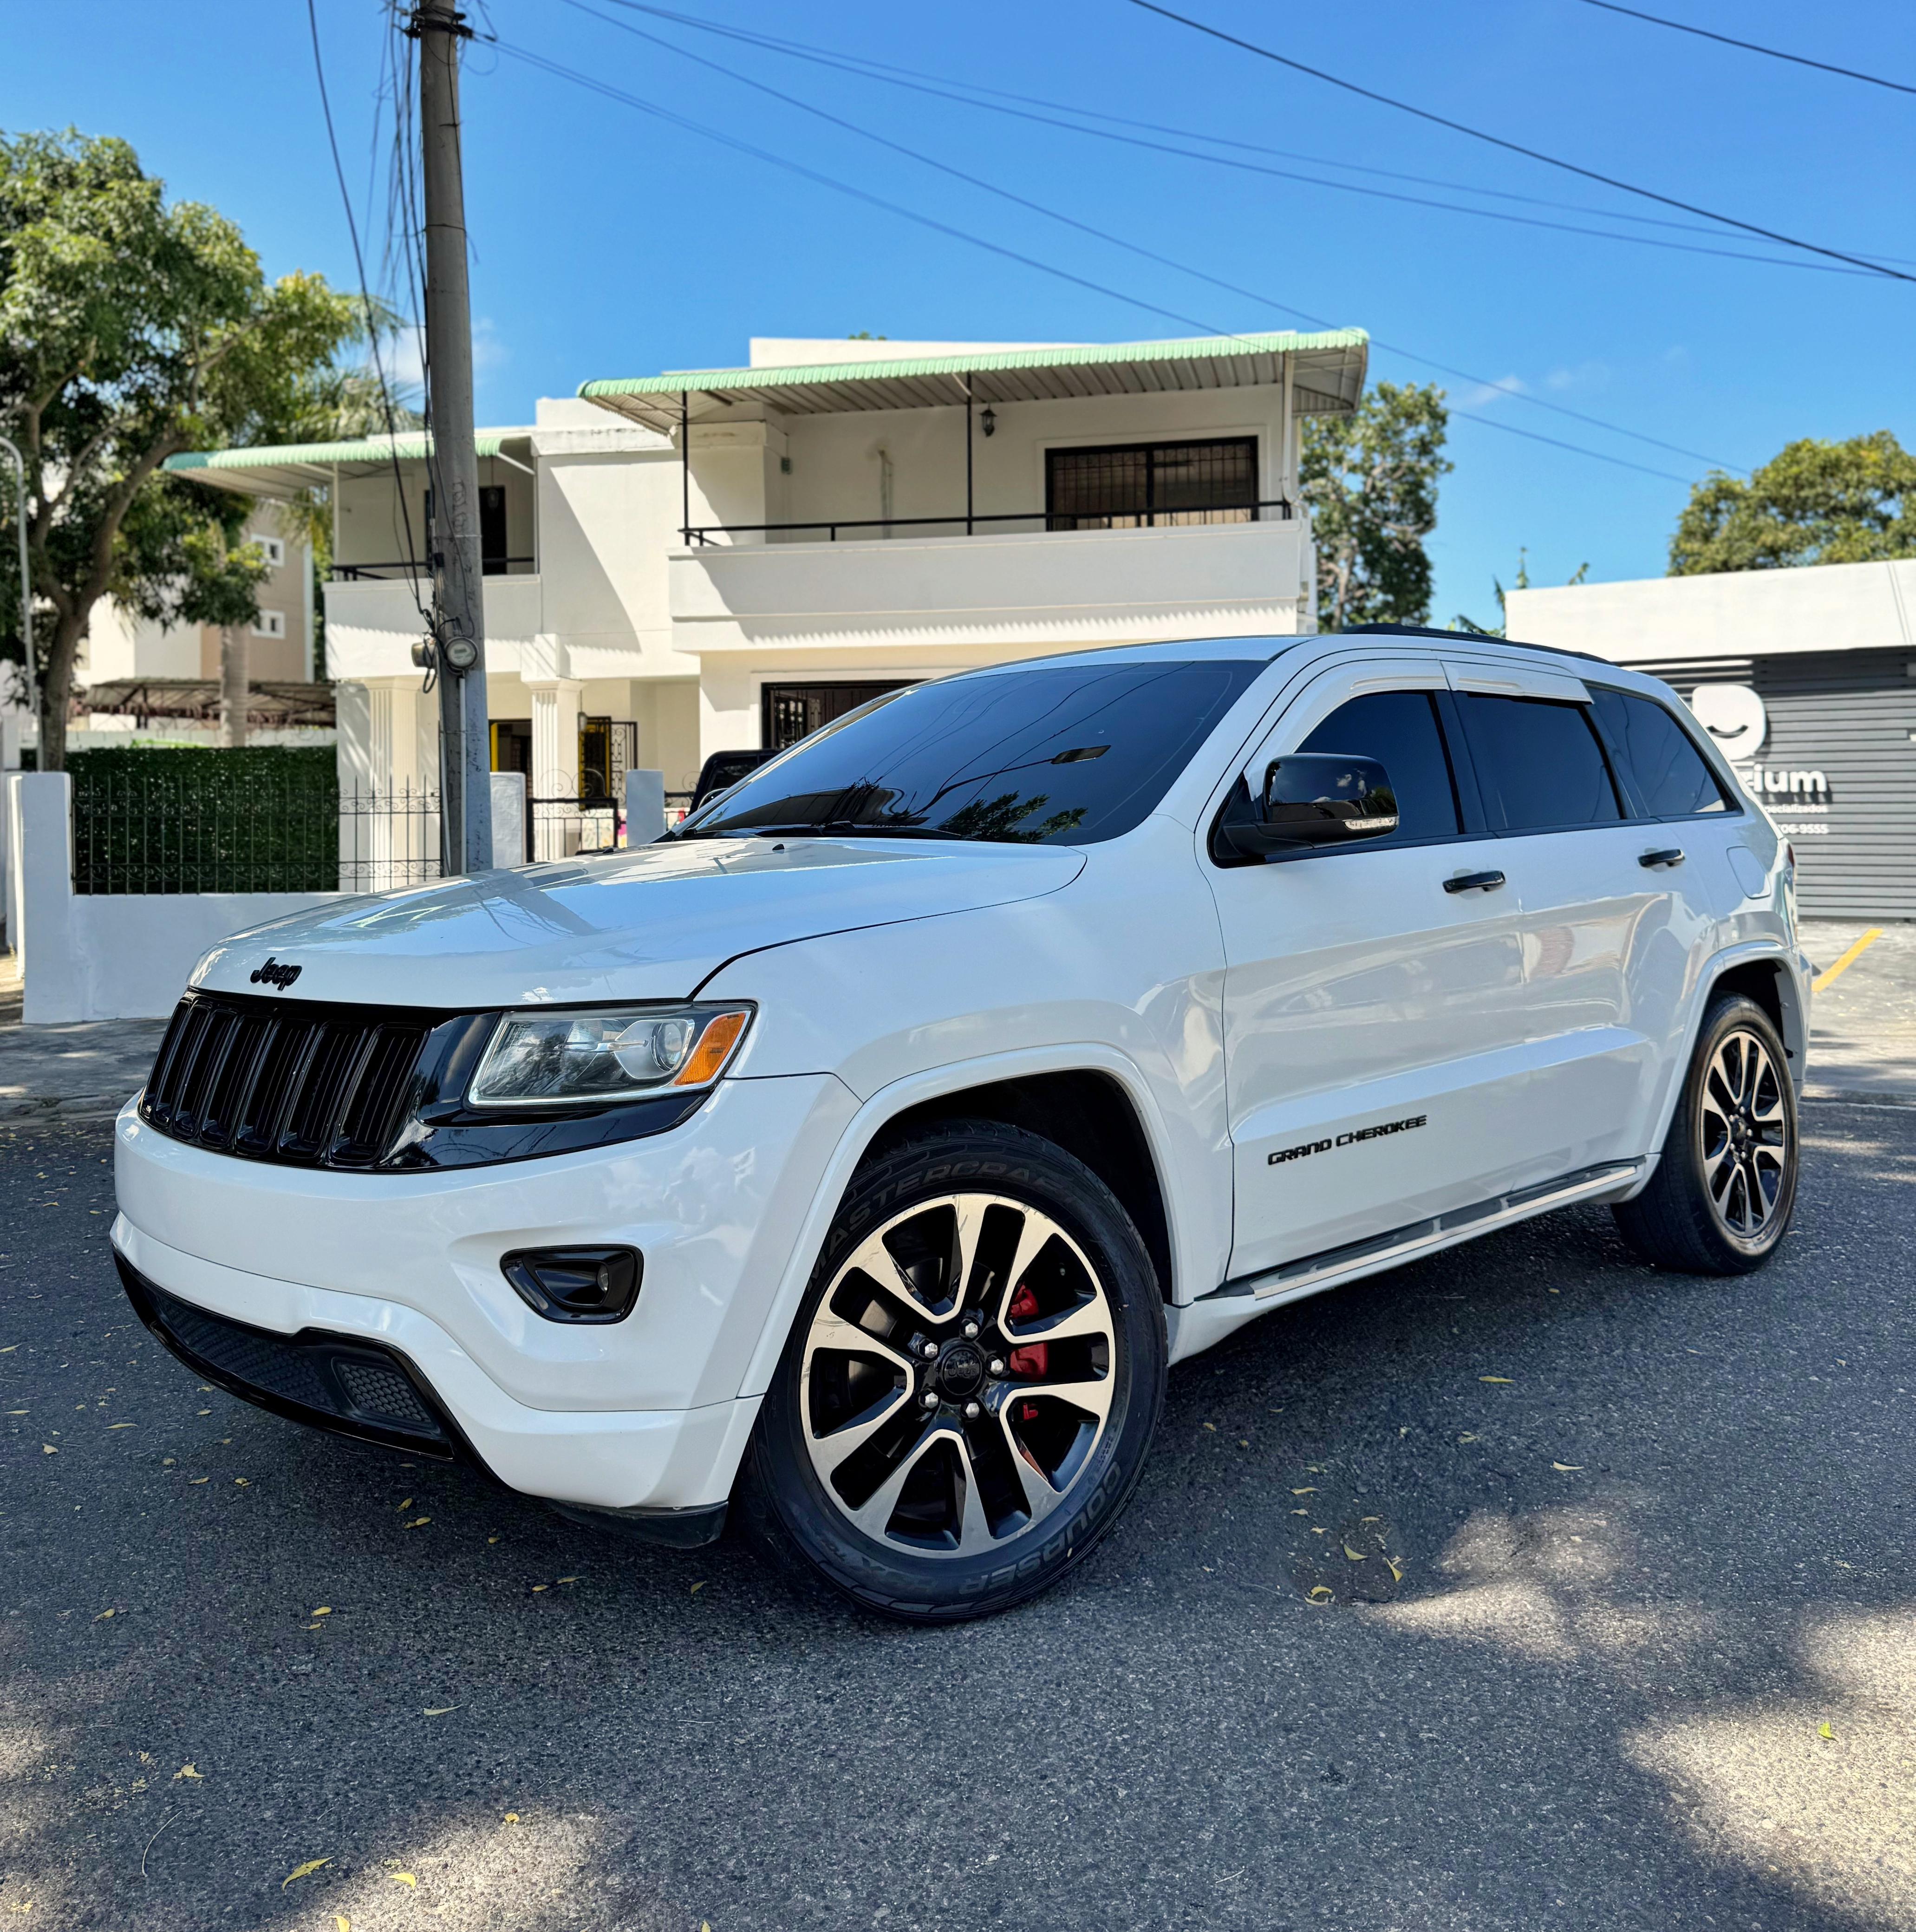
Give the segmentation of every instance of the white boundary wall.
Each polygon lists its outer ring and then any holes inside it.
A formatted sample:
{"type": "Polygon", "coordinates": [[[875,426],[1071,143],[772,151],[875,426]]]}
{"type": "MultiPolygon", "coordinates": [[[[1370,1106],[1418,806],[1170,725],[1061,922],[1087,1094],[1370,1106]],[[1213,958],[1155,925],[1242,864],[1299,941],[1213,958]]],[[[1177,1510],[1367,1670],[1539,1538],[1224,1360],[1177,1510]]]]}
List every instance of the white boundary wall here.
{"type": "Polygon", "coordinates": [[[70,779],[64,773],[9,773],[7,806],[10,851],[16,861],[8,877],[8,934],[21,959],[24,982],[22,1021],[28,1025],[120,1018],[158,1018],[171,1014],[199,956],[226,936],[336,899],[337,893],[76,895],[72,886],[70,779]]]}

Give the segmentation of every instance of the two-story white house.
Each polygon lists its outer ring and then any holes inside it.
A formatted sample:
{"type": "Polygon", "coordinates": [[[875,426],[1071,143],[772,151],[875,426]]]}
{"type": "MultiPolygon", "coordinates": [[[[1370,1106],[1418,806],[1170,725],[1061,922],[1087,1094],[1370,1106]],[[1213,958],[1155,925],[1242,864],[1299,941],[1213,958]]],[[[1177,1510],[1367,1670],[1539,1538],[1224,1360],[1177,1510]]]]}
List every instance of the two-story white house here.
{"type": "MultiPolygon", "coordinates": [[[[1300,419],[1355,407],[1366,376],[1367,338],[1357,330],[1104,345],[754,340],[748,366],[586,382],[575,398],[541,400],[531,425],[478,433],[487,683],[495,769],[526,770],[534,798],[618,796],[624,770],[655,767],[682,793],[714,750],[783,746],[885,688],[978,664],[1062,650],[1180,636],[1289,633],[1313,628],[1315,557],[1298,482],[1300,419]]],[[[328,670],[337,681],[342,779],[361,786],[434,782],[437,705],[414,665],[430,504],[424,436],[197,454],[169,466],[208,482],[271,497],[319,486],[331,492],[337,538],[325,605],[328,670]]]]}

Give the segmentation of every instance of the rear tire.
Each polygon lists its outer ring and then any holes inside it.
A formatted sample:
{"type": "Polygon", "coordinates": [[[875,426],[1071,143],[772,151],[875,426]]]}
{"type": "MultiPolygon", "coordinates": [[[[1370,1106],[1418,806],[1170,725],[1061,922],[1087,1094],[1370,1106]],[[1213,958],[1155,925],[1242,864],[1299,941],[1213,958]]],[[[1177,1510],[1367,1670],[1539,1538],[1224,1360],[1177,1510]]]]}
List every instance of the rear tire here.
{"type": "Polygon", "coordinates": [[[1787,1230],[1795,1205],[1799,1155],[1796,1102],[1783,1045],[1772,1019],[1755,1002],[1741,994],[1725,994],[1713,1000],[1708,1010],[1656,1171],[1643,1192],[1612,1210],[1624,1240],[1646,1261],[1680,1272],[1723,1276],[1749,1273],[1767,1263],[1787,1230]]]}
{"type": "Polygon", "coordinates": [[[1081,1562],[1116,1522],[1136,1486],[1163,1400],[1168,1351],[1156,1271],[1135,1226],[1109,1189],[1083,1164],[1036,1134],[982,1120],[955,1123],[908,1141],[859,1170],[836,1216],[754,1431],[738,1497],[741,1526],[773,1556],[806,1571],[862,1606],[906,1622],[941,1624],[989,1615],[1041,1592],[1081,1562]]]}

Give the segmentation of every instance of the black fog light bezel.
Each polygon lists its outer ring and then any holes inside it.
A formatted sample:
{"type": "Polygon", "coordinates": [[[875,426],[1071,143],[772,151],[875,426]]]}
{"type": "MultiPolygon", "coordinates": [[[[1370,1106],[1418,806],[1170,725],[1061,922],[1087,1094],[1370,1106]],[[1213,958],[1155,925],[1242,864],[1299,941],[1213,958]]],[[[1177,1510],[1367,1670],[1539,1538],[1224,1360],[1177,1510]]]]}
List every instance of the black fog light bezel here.
{"type": "Polygon", "coordinates": [[[604,1325],[625,1319],[635,1306],[643,1282],[643,1254],[631,1246],[607,1245],[534,1248],[510,1251],[502,1257],[500,1266],[507,1281],[526,1304],[543,1318],[556,1322],[604,1325]],[[597,1282],[568,1288],[556,1276],[589,1273],[598,1277],[597,1282]]]}

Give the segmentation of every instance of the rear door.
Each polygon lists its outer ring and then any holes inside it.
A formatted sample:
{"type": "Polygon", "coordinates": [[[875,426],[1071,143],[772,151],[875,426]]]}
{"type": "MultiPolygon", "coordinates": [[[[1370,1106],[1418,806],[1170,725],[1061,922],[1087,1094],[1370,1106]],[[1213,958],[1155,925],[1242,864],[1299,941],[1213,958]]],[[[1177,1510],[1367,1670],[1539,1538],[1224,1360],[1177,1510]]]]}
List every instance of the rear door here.
{"type": "Polygon", "coordinates": [[[1507,1086],[1509,1106],[1527,1124],[1528,1167],[1513,1180],[1539,1182],[1643,1152],[1640,1121],[1662,1065],[1685,982],[1689,949],[1671,868],[1641,862],[1657,845],[1635,817],[1583,682],[1541,668],[1453,659],[1447,666],[1479,794],[1522,920],[1525,1052],[1507,1086]]]}
{"type": "Polygon", "coordinates": [[[1243,766],[1238,782],[1255,790],[1271,758],[1303,750],[1371,756],[1383,762],[1399,798],[1399,832],[1352,847],[1244,862],[1213,850],[1206,863],[1222,924],[1227,962],[1225,1028],[1234,1188],[1233,1276],[1251,1274],[1485,1198],[1483,1177],[1519,1157],[1523,1134],[1498,1103],[1499,1084],[1525,1041],[1522,919],[1515,894],[1504,888],[1447,890],[1462,876],[1496,870],[1501,862],[1446,738],[1448,679],[1435,655],[1354,659],[1324,670],[1298,693],[1243,766]]]}

